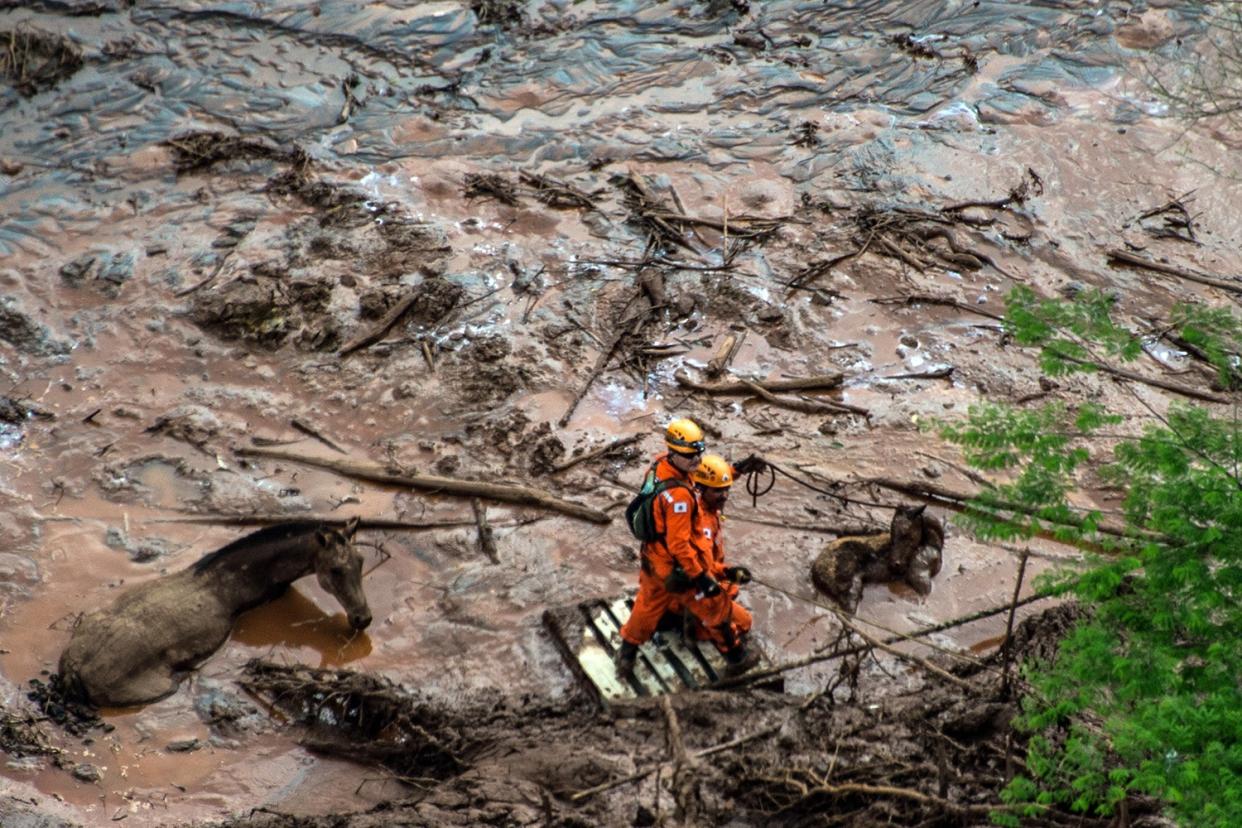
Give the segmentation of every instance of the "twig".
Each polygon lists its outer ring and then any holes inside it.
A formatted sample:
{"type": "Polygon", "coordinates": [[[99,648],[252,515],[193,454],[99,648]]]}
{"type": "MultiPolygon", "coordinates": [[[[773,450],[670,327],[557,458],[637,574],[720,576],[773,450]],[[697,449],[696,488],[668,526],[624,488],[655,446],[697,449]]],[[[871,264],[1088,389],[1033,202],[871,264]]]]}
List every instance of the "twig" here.
{"type": "MultiPolygon", "coordinates": [[[[735,749],[758,739],[765,738],[779,732],[783,725],[774,725],[724,743],[689,754],[690,758],[695,760],[719,753],[735,749]]],[[[576,802],[617,787],[644,779],[667,764],[662,762],[622,778],[598,785],[575,793],[569,797],[569,801],[576,802]]]]}
{"type": "Polygon", "coordinates": [[[1002,686],[1004,695],[1008,696],[1010,689],[1010,671],[1013,657],[1012,636],[1014,619],[1020,592],[1024,581],[1025,572],[1029,556],[1029,550],[1024,550],[1020,559],[1020,563],[1015,585],[1012,602],[1008,616],[1004,644],[1005,648],[1002,686]]]}
{"type": "Polygon", "coordinates": [[[296,430],[319,441],[329,448],[341,454],[348,454],[332,441],[310,426],[296,418],[290,420],[290,425],[296,430]]]}
{"type": "Polygon", "coordinates": [[[414,291],[395,305],[373,329],[343,346],[337,354],[338,358],[342,358],[379,341],[391,330],[412,307],[417,302],[421,295],[420,291],[414,291]]]}

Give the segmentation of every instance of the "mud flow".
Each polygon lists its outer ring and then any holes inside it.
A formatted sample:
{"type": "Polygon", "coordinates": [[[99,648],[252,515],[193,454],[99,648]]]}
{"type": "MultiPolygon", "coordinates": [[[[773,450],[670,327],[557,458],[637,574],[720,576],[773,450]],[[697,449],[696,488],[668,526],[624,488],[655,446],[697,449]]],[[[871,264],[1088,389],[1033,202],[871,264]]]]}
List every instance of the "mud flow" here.
{"type": "MultiPolygon", "coordinates": [[[[816,780],[733,756],[712,768],[735,782],[697,799],[659,773],[577,800],[572,795],[666,760],[665,734],[676,721],[691,753],[770,727],[755,755],[780,756],[779,725],[801,705],[816,718],[785,745],[814,769],[816,740],[939,678],[889,652],[816,661],[786,672],[784,696],[739,688],[617,714],[592,707],[540,622],[544,610],[621,595],[637,583],[637,547],[619,517],[674,415],[693,417],[728,458],[759,454],[785,473],[755,499],[736,485],[725,512],[728,556],[757,575],[742,591],[760,647],[778,664],[852,646],[810,579],[811,562],[838,535],[887,532],[894,507],[924,503],[944,528],[942,559],[927,596],[899,581],[867,582],[854,619],[897,651],[978,669],[1005,639],[1020,559],[1027,558],[1015,624],[1052,602],[1025,602],[1039,573],[1080,553],[1041,539],[1014,548],[980,543],[955,523],[953,507],[979,484],[931,426],[984,399],[1024,405],[1089,398],[1137,420],[1178,392],[1097,375],[1052,379],[1001,330],[1005,292],[1022,283],[1049,297],[1099,286],[1115,293],[1121,318],[1154,332],[1188,293],[1222,302],[1220,290],[1140,266],[1143,260],[1225,279],[1240,272],[1236,153],[1210,123],[1187,129],[1141,81],[1145,67],[1185,60],[1204,47],[1202,4],[1185,2],[666,2],[180,3],[0,2],[0,746],[0,806],[37,825],[186,824],[267,810],[301,816],[352,814],[421,794],[434,810],[408,811],[411,824],[481,823],[507,812],[569,824],[652,824],[662,814],[760,824],[815,811],[798,791],[816,780]],[[79,617],[272,521],[360,517],[371,625],[359,632],[313,577],[241,618],[227,643],[165,699],[139,708],[46,712],[59,658],[79,617]],[[527,487],[539,497],[499,497],[427,478],[527,487]],[[335,685],[358,704],[336,709],[314,694],[335,685]],[[413,737],[428,768],[393,760],[413,737]],[[566,752],[585,733],[599,749],[566,752]],[[935,628],[916,643],[894,637],[935,628]]],[[[933,793],[885,814],[850,799],[857,824],[970,824],[996,790],[882,774],[869,781],[933,793]]],[[[1191,355],[1157,337],[1136,372],[1214,393],[1191,355]]],[[[1005,761],[980,747],[961,777],[982,780],[1005,761]]],[[[1010,708],[953,731],[988,740],[1010,708]]],[[[900,762],[938,748],[914,731],[900,762]]],[[[1115,509],[1119,492],[1090,489],[1090,505],[1115,509]]],[[[979,705],[1008,705],[991,682],[979,705]]],[[[866,766],[862,741],[841,756],[866,766]]]]}

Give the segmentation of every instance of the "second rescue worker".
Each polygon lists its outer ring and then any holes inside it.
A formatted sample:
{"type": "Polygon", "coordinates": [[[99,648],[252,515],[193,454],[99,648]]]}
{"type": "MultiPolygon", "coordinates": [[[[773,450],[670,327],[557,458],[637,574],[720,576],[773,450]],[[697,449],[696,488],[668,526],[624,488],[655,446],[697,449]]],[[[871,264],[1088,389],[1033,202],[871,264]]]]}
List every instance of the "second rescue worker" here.
{"type": "MultiPolygon", "coordinates": [[[[668,452],[658,457],[652,467],[656,479],[672,481],[652,502],[652,515],[659,538],[642,545],[639,590],[629,618],[620,631],[622,641],[616,656],[617,672],[625,676],[633,670],[639,647],[651,638],[665,612],[676,603],[681,591],[693,587],[699,594],[709,598],[719,595],[722,589],[700,563],[700,552],[692,543],[699,506],[698,495],[691,482],[690,473],[698,467],[705,445],[702,429],[690,419],[680,417],[669,424],[664,432],[668,452]],[[687,580],[685,584],[667,584],[670,578],[687,580]]],[[[687,608],[696,615],[708,613],[708,607],[692,600],[687,608]]]]}

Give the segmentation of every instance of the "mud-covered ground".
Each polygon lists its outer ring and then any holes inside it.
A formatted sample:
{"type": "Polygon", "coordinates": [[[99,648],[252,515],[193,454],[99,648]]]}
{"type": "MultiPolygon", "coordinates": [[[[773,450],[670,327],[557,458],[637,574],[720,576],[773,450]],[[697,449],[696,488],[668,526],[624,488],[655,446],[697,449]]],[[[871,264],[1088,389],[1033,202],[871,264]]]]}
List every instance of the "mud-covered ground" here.
{"type": "MultiPolygon", "coordinates": [[[[825,734],[918,692],[928,671],[881,652],[859,663],[855,704],[847,681],[806,708],[821,724],[696,761],[715,793],[678,800],[668,773],[578,801],[570,793],[632,773],[665,756],[670,717],[655,704],[634,715],[599,714],[578,690],[539,621],[544,609],[620,593],[635,581],[636,547],[618,521],[600,525],[556,512],[378,485],[291,459],[246,455],[241,448],[532,487],[616,516],[671,416],[694,416],[728,457],[760,453],[820,492],[783,477],[755,503],[738,491],[730,503],[729,554],[761,577],[745,593],[762,647],[778,663],[803,659],[838,640],[840,624],[812,600],[807,567],[825,541],[842,531],[886,524],[891,507],[930,489],[963,494],[975,486],[952,450],[922,426],[986,399],[1024,405],[1092,399],[1128,416],[1123,432],[1169,404],[1174,392],[1099,375],[1051,379],[998,329],[1005,291],[1021,282],[1050,297],[1097,285],[1116,292],[1120,320],[1158,333],[1177,300],[1229,301],[1227,292],[1140,267],[1109,266],[1110,250],[1227,280],[1241,271],[1234,146],[1209,123],[1186,129],[1144,85],[1144,67],[1173,68],[1203,47],[1202,4],[1173,2],[515,2],[172,4],[103,2],[0,3],[0,687],[7,750],[0,795],[25,824],[178,824],[265,809],[295,815],[360,812],[419,793],[442,811],[404,817],[429,824],[491,808],[581,824],[640,824],[688,806],[691,818],[718,819],[736,802],[739,825],[771,820],[799,785],[769,780],[775,801],[736,781],[750,754],[770,777],[787,751],[830,787],[853,780],[869,760],[848,752],[838,765],[825,734]],[[400,521],[412,526],[363,532],[375,547],[366,584],[375,624],[351,638],[336,604],[310,581],[242,620],[229,643],[171,698],[138,710],[111,710],[83,737],[41,723],[56,754],[23,755],[32,678],[46,683],[78,613],[110,601],[118,587],[181,568],[248,529],[194,518],[245,515],[400,521]],[[306,750],[281,716],[238,684],[251,657],[380,676],[467,722],[482,697],[504,708],[488,738],[510,723],[525,781],[502,795],[487,786],[496,762],[471,754],[469,775],[420,781],[406,769],[306,750]],[[714,396],[692,385],[834,374],[845,382],[832,393],[714,396]],[[577,739],[609,742],[590,769],[562,751],[577,739]],[[632,435],[638,441],[565,469],[572,458],[632,435]],[[706,370],[731,335],[739,346],[720,376],[706,370]],[[524,731],[523,712],[555,724],[524,731]]],[[[874,636],[910,632],[1009,603],[1022,550],[980,544],[956,526],[943,498],[931,506],[949,525],[944,568],[926,600],[901,587],[869,586],[857,614],[874,636]]],[[[675,702],[690,752],[774,725],[841,676],[838,659],[789,671],[784,698],[750,690],[675,702]]],[[[929,756],[933,728],[915,739],[892,786],[965,805],[982,805],[924,766],[977,768],[961,740],[929,756]]],[[[1004,636],[1003,613],[928,636],[940,658],[968,666],[1004,636]]],[[[1157,336],[1133,371],[1212,394],[1206,373],[1157,336]]],[[[886,795],[819,791],[848,821],[886,795]]],[[[1037,543],[1027,576],[1077,553],[1037,543]]],[[[973,824],[984,817],[935,805],[928,824],[973,824]]],[[[1118,496],[1086,479],[1094,503],[1107,509],[1118,496]]]]}

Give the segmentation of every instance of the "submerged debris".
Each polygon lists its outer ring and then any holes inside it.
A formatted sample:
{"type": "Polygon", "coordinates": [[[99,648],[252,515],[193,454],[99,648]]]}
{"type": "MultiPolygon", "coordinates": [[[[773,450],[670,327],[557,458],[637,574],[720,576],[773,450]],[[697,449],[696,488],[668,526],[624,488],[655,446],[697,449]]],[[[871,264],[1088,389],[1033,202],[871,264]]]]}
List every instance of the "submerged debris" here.
{"type": "Polygon", "coordinates": [[[0,77],[4,77],[21,95],[28,97],[55,87],[59,82],[75,74],[83,64],[82,52],[64,36],[51,34],[28,28],[0,31],[0,77]]]}
{"type": "Polygon", "coordinates": [[[172,137],[163,144],[173,149],[175,166],[179,174],[205,170],[221,162],[254,159],[267,159],[291,164],[297,170],[303,171],[308,168],[311,162],[309,155],[300,147],[286,148],[263,140],[228,135],[213,131],[199,131],[172,137]]]}

